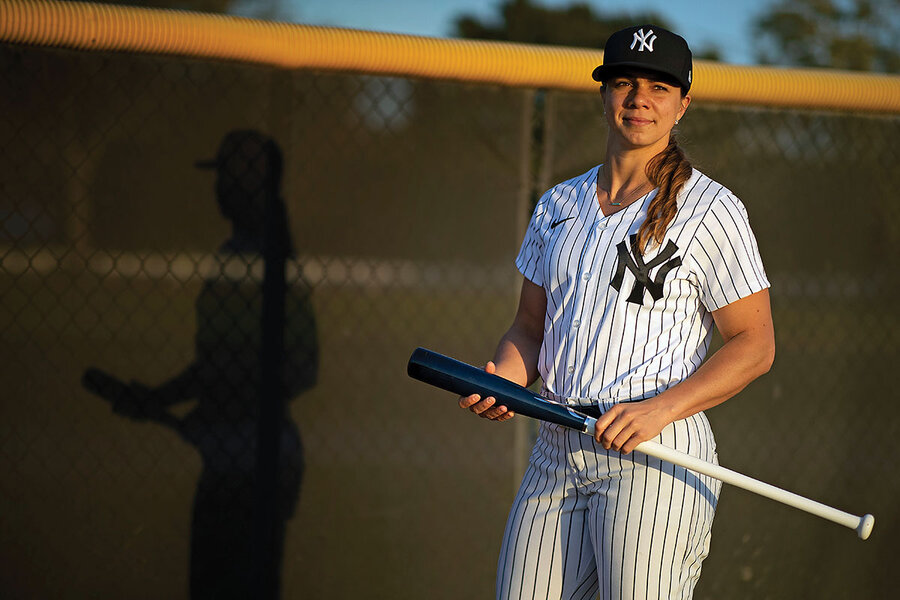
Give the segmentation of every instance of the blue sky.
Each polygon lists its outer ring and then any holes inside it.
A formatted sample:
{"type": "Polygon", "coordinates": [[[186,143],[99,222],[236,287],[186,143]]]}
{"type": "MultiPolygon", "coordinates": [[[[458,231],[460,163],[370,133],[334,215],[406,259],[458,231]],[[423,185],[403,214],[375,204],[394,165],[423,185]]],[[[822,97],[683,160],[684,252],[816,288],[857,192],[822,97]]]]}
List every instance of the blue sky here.
{"type": "MultiPolygon", "coordinates": [[[[280,9],[291,21],[316,25],[326,25],[439,37],[449,37],[454,18],[463,13],[475,14],[487,18],[496,15],[501,0],[280,0],[280,9]]],[[[775,0],[629,0],[625,2],[612,2],[601,0],[580,0],[592,5],[600,12],[606,14],[632,14],[652,10],[666,17],[679,34],[683,35],[693,48],[700,48],[711,42],[718,47],[725,62],[744,64],[753,64],[752,21],[775,0]]],[[[573,0],[537,0],[546,6],[571,4],[573,0]]]]}

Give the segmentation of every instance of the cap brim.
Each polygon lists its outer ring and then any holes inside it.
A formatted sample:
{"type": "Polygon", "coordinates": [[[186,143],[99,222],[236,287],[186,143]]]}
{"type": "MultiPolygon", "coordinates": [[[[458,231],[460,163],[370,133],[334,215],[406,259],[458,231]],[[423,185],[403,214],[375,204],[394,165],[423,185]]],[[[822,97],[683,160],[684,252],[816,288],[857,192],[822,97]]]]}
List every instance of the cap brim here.
{"type": "Polygon", "coordinates": [[[619,71],[630,68],[643,70],[664,75],[669,79],[682,87],[686,90],[690,88],[690,83],[683,80],[673,74],[662,71],[655,65],[650,65],[638,62],[622,62],[612,65],[601,65],[595,68],[592,74],[592,78],[597,82],[601,82],[605,79],[615,75],[619,71]]]}

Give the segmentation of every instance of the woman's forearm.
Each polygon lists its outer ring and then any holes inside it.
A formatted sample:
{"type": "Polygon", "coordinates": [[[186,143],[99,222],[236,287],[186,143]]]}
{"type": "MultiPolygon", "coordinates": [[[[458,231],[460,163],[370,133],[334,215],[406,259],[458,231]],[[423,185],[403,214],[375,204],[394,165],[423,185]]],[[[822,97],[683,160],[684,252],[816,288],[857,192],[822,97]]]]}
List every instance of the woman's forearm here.
{"type": "Polygon", "coordinates": [[[518,310],[511,326],[499,341],[493,360],[497,369],[496,374],[526,387],[532,384],[538,378],[537,362],[543,339],[543,331],[547,302],[544,289],[526,279],[523,282],[518,310]]]}
{"type": "Polygon", "coordinates": [[[493,361],[496,367],[496,374],[528,388],[538,377],[537,362],[542,339],[523,331],[514,324],[501,339],[496,349],[493,361]]]}
{"type": "Polygon", "coordinates": [[[723,346],[686,379],[654,397],[638,402],[616,404],[600,416],[595,426],[595,437],[604,447],[627,453],[634,449],[639,443],[654,438],[668,425],[719,404],[736,394],[759,376],[768,371],[774,359],[774,332],[767,290],[762,290],[719,309],[711,314],[725,342],[723,346]]]}
{"type": "Polygon", "coordinates": [[[670,421],[682,419],[720,404],[740,392],[751,382],[768,371],[774,359],[774,338],[761,331],[739,333],[731,338],[689,377],[680,383],[648,401],[670,412],[670,421]]]}

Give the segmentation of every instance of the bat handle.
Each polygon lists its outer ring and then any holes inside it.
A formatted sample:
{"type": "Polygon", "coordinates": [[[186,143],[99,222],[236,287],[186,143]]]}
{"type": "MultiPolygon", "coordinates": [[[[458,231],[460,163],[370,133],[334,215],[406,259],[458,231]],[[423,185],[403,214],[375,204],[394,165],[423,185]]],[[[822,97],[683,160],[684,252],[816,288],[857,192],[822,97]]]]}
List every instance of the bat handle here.
{"type": "MultiPolygon", "coordinates": [[[[855,530],[859,538],[863,540],[867,539],[873,530],[875,518],[870,514],[860,516],[854,515],[801,496],[712,463],[708,462],[652,441],[644,441],[634,449],[648,455],[697,472],[796,508],[855,530]]],[[[586,416],[582,432],[593,437],[596,419],[586,416]]]]}
{"type": "Polygon", "coordinates": [[[592,417],[585,417],[584,425],[582,431],[584,433],[593,437],[595,427],[596,423],[596,419],[592,417]]]}

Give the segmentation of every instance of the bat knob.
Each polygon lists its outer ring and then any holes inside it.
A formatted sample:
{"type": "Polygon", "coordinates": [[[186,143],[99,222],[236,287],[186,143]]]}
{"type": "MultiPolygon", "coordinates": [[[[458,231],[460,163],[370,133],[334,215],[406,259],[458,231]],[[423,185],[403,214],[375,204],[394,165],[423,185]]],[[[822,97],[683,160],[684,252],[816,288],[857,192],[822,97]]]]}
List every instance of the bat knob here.
{"type": "Polygon", "coordinates": [[[860,539],[865,540],[869,537],[873,529],[875,520],[873,515],[867,514],[860,518],[860,522],[856,530],[860,539]]]}

